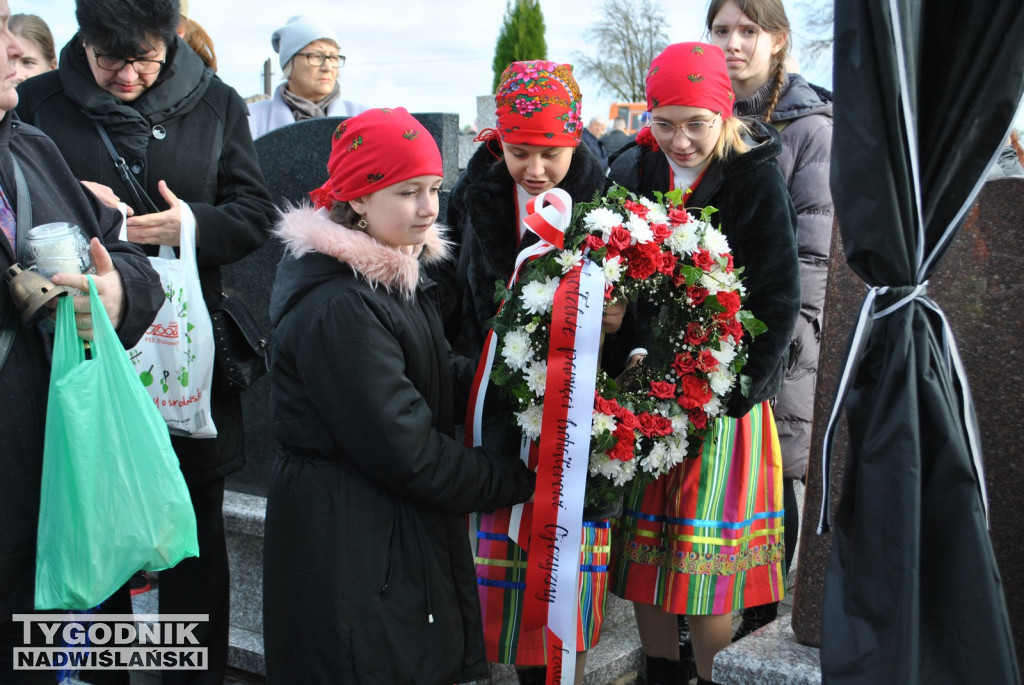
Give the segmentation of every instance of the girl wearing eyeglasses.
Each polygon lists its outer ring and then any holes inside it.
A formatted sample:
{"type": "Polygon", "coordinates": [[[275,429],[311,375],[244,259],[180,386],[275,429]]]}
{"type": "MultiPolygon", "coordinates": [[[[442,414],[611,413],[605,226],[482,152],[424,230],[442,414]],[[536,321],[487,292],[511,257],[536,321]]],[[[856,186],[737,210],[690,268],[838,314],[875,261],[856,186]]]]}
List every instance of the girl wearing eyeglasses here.
{"type": "Polygon", "coordinates": [[[273,48],[278,54],[285,82],[280,85],[270,99],[249,104],[249,119],[250,131],[254,140],[280,127],[303,120],[331,116],[353,116],[365,110],[365,105],[342,99],[337,75],[345,62],[345,56],[341,54],[336,34],[327,24],[315,18],[303,16],[292,16],[284,26],[274,31],[271,42],[273,48]]]}
{"type": "MultiPolygon", "coordinates": [[[[782,149],[777,160],[798,214],[797,237],[801,279],[801,310],[790,349],[790,358],[785,380],[773,406],[783,457],[786,536],[786,568],[791,566],[799,530],[795,481],[805,476],[809,454],[811,425],[834,211],[829,185],[830,152],[833,126],[831,93],[786,70],[790,26],[781,0],[711,0],[705,23],[712,42],[722,48],[737,97],[736,114],[769,123],[780,132],[782,149]]],[[[777,602],[762,606],[745,608],[735,640],[775,619],[777,602]]]]}
{"type": "Polygon", "coordinates": [[[751,341],[743,374],[752,378],[748,395],[735,390],[726,407],[726,416],[716,420],[698,458],[686,461],[648,486],[627,489],[623,513],[613,537],[610,587],[614,593],[633,602],[645,658],[646,684],[676,683],[689,664],[681,664],[677,629],[678,615],[688,615],[699,683],[710,683],[713,656],[731,642],[731,611],[780,599],[785,591],[781,455],[769,400],[779,391],[786,368],[787,351],[801,303],[795,234],[795,213],[776,161],[781,146],[776,132],[761,122],[745,123],[733,115],[735,97],[722,50],[712,44],[680,43],[668,46],[650,65],[646,86],[650,123],[612,164],[610,178],[634,192],[650,197],[657,191],[681,190],[691,212],[710,205],[719,210],[710,219],[727,236],[737,269],[742,268],[748,296],[745,305],[768,329],[751,341]]]}

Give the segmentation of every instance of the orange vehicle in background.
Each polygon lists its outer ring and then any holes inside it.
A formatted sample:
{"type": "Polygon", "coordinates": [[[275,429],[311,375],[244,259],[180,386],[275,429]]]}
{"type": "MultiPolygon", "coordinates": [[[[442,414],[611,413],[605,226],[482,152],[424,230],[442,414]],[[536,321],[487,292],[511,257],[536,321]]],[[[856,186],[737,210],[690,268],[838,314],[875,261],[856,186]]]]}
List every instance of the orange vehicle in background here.
{"type": "Polygon", "coordinates": [[[617,119],[625,120],[626,125],[625,132],[629,135],[633,135],[647,123],[647,112],[646,103],[642,102],[624,102],[620,103],[614,103],[610,106],[608,118],[610,130],[612,122],[617,119]]]}

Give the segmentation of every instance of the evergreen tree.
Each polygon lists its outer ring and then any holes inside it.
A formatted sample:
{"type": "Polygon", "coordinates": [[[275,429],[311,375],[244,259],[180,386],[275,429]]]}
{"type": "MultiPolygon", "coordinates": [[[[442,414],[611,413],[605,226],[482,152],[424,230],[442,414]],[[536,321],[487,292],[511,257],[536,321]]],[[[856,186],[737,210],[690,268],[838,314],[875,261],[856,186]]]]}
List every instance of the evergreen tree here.
{"type": "Polygon", "coordinates": [[[494,59],[492,65],[494,76],[492,92],[497,90],[501,74],[510,63],[517,61],[546,59],[547,55],[544,20],[538,0],[508,0],[502,28],[497,41],[494,59]]]}

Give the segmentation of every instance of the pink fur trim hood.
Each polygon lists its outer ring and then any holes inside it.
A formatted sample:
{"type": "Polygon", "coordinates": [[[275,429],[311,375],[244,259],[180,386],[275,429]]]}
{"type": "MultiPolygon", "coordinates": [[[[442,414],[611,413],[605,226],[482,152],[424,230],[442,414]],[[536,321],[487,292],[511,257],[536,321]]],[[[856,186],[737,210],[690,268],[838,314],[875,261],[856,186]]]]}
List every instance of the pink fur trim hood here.
{"type": "Polygon", "coordinates": [[[382,244],[364,232],[332,222],[326,209],[315,209],[307,205],[290,209],[283,213],[273,232],[284,242],[286,252],[298,257],[311,252],[317,252],[334,258],[350,266],[373,287],[382,286],[389,292],[396,291],[408,299],[414,295],[419,278],[419,264],[443,260],[449,257],[451,243],[444,238],[443,227],[435,223],[427,232],[421,255],[417,257],[401,253],[397,249],[382,244]]]}

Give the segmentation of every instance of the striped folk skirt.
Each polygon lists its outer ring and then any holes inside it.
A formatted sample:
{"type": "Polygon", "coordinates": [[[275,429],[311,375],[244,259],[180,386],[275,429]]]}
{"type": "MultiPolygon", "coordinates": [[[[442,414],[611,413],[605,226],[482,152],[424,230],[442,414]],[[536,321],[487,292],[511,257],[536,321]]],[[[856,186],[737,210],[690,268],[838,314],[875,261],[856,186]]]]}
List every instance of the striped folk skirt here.
{"type": "MultiPolygon", "coordinates": [[[[525,593],[526,552],[506,535],[493,531],[507,529],[510,510],[504,509],[491,514],[477,514],[477,529],[474,547],[479,595],[483,616],[487,658],[490,662],[524,665],[544,665],[546,657],[545,632],[543,628],[526,631],[521,626],[523,597],[525,593]]],[[[581,538],[579,618],[577,624],[577,651],[585,651],[598,643],[605,610],[610,550],[610,522],[605,520],[584,521],[581,538]]]]}
{"type": "Polygon", "coordinates": [[[780,600],[785,593],[782,469],[780,449],[772,411],[766,401],[741,419],[717,418],[698,459],[688,459],[645,487],[627,487],[623,516],[617,520],[612,535],[611,591],[627,600],[654,605],[671,614],[714,615],[780,600]]]}

